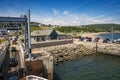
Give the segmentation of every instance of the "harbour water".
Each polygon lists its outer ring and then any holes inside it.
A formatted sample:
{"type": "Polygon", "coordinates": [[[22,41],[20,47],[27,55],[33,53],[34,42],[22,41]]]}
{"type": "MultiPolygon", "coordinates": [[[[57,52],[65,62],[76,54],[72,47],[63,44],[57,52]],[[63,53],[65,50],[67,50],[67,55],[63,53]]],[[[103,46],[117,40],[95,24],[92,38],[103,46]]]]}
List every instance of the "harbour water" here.
{"type": "MultiPolygon", "coordinates": [[[[103,54],[97,54],[93,55],[79,58],[76,59],[71,61],[67,61],[63,62],[58,65],[54,65],[54,80],[120,80],[120,57],[116,56],[107,55],[103,54]]],[[[111,39],[111,34],[101,34],[99,35],[105,38],[107,37],[111,39]]],[[[116,33],[113,38],[115,39],[119,39],[120,37],[120,33],[116,33]]]]}
{"type": "Polygon", "coordinates": [[[99,54],[95,54],[97,55],[93,55],[79,58],[72,61],[66,61],[54,66],[54,80],[120,80],[120,57],[107,55],[99,54]]]}
{"type": "MultiPolygon", "coordinates": [[[[109,33],[105,34],[100,34],[100,36],[104,38],[108,38],[111,39],[112,37],[112,33],[109,33]]],[[[120,39],[120,33],[114,33],[113,36],[114,41],[115,40],[120,39]]]]}

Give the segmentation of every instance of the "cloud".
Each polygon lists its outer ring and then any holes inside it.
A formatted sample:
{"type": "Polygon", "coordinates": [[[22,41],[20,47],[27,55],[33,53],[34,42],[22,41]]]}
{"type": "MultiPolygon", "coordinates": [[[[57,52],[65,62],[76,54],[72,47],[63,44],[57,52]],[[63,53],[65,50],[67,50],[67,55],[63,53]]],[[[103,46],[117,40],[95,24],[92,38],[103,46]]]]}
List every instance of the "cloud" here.
{"type": "Polygon", "coordinates": [[[63,14],[66,15],[70,13],[68,11],[64,11],[63,14]]]}
{"type": "Polygon", "coordinates": [[[53,12],[56,16],[59,12],[59,11],[55,9],[52,9],[53,12]]]}
{"type": "Polygon", "coordinates": [[[78,21],[73,21],[74,24],[78,23],[76,22],[78,21]]]}
{"type": "Polygon", "coordinates": [[[49,18],[47,18],[43,20],[45,21],[43,22],[50,22],[54,19],[49,18]]]}
{"type": "Polygon", "coordinates": [[[31,15],[31,20],[34,21],[46,24],[59,25],[74,25],[72,26],[79,25],[83,25],[92,24],[96,24],[111,23],[120,23],[120,18],[113,17],[109,16],[101,15],[95,16],[91,16],[88,14],[84,14],[80,13],[82,14],[70,13],[69,11],[65,11],[61,12],[55,9],[53,9],[53,13],[54,11],[53,15],[49,15],[49,13],[47,16],[43,16],[39,14],[37,15],[31,15]],[[59,16],[58,14],[59,12],[59,16]],[[54,16],[55,15],[57,16],[54,16]]]}
{"type": "Polygon", "coordinates": [[[98,24],[102,23],[100,24],[107,23],[113,23],[114,22],[115,23],[116,22],[114,18],[110,17],[107,17],[103,15],[97,16],[91,16],[87,15],[83,14],[85,15],[81,14],[75,14],[71,13],[73,14],[70,13],[66,15],[65,16],[61,14],[62,15],[58,15],[57,17],[52,16],[46,17],[41,17],[41,19],[40,20],[36,20],[42,22],[45,24],[61,25],[74,25],[72,26],[76,25],[80,25],[93,24],[98,24]]]}
{"type": "MultiPolygon", "coordinates": [[[[32,13],[31,14],[31,21],[34,21],[39,22],[45,24],[61,25],[81,25],[92,24],[96,24],[111,23],[119,23],[120,25],[120,17],[114,17],[102,15],[94,16],[90,16],[89,14],[85,14],[79,13],[81,14],[73,13],[72,13],[66,10],[67,11],[60,12],[59,10],[53,9],[52,8],[53,14],[54,15],[49,15],[48,13],[43,16],[42,14],[36,13],[38,14],[32,13]]],[[[9,10],[7,11],[2,12],[1,11],[0,16],[6,16],[9,17],[7,16],[11,17],[9,16],[17,17],[15,16],[19,17],[22,13],[24,15],[25,13],[24,11],[23,13],[13,10],[9,10]]]]}

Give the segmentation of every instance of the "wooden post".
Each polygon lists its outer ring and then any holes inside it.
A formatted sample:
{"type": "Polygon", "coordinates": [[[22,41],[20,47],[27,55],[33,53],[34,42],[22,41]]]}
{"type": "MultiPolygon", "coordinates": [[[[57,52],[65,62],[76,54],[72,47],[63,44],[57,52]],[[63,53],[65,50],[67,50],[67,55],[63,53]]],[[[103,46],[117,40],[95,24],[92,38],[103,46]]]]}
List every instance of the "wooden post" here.
{"type": "Polygon", "coordinates": [[[97,41],[96,43],[96,53],[97,51],[97,41]]]}

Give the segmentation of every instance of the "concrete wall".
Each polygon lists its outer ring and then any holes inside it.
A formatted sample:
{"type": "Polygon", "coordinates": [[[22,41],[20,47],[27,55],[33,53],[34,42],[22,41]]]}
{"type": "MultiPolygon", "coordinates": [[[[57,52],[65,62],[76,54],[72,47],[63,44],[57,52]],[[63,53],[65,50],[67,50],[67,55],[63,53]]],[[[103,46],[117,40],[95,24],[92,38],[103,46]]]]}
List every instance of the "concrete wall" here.
{"type": "MultiPolygon", "coordinates": [[[[44,75],[43,73],[44,76],[43,77],[48,79],[49,80],[53,80],[53,55],[45,50],[44,50],[40,48],[35,48],[37,49],[32,49],[32,54],[36,55],[37,56],[36,60],[42,60],[43,62],[43,69],[44,67],[43,71],[44,75]]],[[[36,64],[36,66],[37,66],[37,65],[36,64]]]]}
{"type": "MultiPolygon", "coordinates": [[[[44,71],[44,77],[45,75],[48,80],[53,80],[53,56],[48,56],[50,57],[43,58],[44,71]]],[[[50,53],[49,52],[49,54],[50,54],[50,53]]]]}
{"type": "Polygon", "coordinates": [[[32,49],[35,48],[47,47],[51,46],[60,45],[66,44],[73,43],[72,39],[68,39],[70,40],[52,40],[48,42],[47,41],[45,42],[40,42],[32,43],[31,45],[32,49]]]}

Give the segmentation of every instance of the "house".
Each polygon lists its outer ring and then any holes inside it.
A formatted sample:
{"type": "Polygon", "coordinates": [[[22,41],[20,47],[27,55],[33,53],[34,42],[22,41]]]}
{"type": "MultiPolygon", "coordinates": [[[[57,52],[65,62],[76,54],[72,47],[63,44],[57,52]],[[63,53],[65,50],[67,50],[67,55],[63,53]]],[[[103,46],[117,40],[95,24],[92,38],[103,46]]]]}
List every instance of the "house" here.
{"type": "Polygon", "coordinates": [[[31,35],[31,41],[33,42],[37,42],[50,40],[54,40],[57,39],[55,40],[59,39],[57,40],[63,39],[67,38],[66,37],[65,33],[60,32],[56,30],[36,30],[32,32],[31,35]]]}
{"type": "Polygon", "coordinates": [[[33,26],[42,26],[42,24],[37,22],[31,22],[30,25],[33,26]]]}

